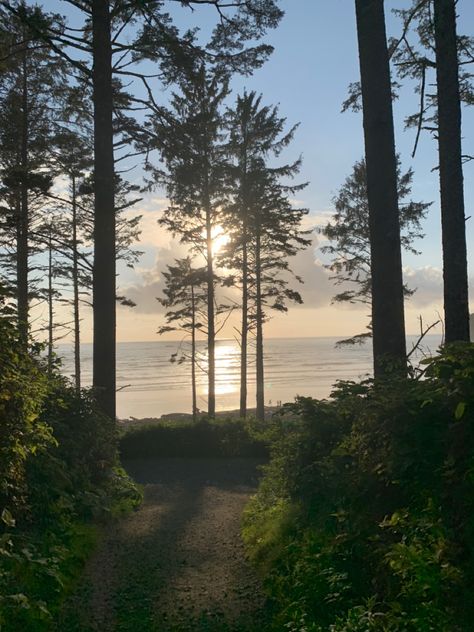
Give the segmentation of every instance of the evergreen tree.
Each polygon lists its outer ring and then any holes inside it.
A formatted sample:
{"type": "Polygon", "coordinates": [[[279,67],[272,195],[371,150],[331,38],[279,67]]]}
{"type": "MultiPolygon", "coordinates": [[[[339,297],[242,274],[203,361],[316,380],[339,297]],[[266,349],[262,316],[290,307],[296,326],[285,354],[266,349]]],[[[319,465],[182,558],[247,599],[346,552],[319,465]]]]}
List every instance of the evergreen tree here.
{"type": "MultiPolygon", "coordinates": [[[[240,417],[246,417],[247,398],[248,333],[252,329],[258,333],[258,342],[257,346],[259,359],[257,365],[260,385],[263,385],[263,342],[261,325],[263,321],[262,296],[261,287],[257,292],[257,280],[263,276],[252,274],[250,259],[253,255],[250,251],[255,244],[255,240],[260,240],[257,205],[262,203],[257,194],[261,182],[263,161],[270,157],[277,157],[280,153],[292,140],[297,125],[285,132],[286,119],[279,116],[277,107],[265,106],[261,104],[262,97],[253,92],[238,97],[234,108],[227,111],[226,124],[229,131],[227,150],[231,162],[229,166],[230,188],[233,193],[226,207],[225,222],[225,229],[230,238],[229,242],[223,249],[220,258],[222,265],[237,272],[230,277],[231,282],[240,287],[242,295],[242,312],[240,334],[241,366],[240,385],[240,417]],[[259,318],[251,310],[259,304],[259,318]]],[[[273,172],[274,177],[296,173],[300,163],[273,172]]],[[[262,398],[263,386],[258,389],[260,399],[262,398]]],[[[261,252],[261,243],[253,254],[261,252]]],[[[253,264],[257,264],[257,259],[253,258],[253,264]]],[[[278,214],[277,207],[274,214],[278,214]]]]}
{"type": "MultiPolygon", "coordinates": [[[[55,123],[60,108],[61,90],[64,80],[64,65],[61,59],[41,43],[32,30],[15,17],[1,13],[2,29],[8,33],[8,37],[4,43],[6,63],[0,76],[0,164],[4,215],[2,225],[5,246],[4,254],[10,259],[7,263],[11,270],[10,281],[16,296],[18,319],[23,339],[26,345],[28,329],[29,300],[33,289],[29,275],[32,250],[31,237],[31,228],[35,221],[38,207],[42,205],[53,180],[51,149],[54,143],[55,123]]],[[[43,15],[38,8],[29,9],[21,2],[17,7],[30,16],[58,26],[57,17],[43,15]]]]}
{"type": "Polygon", "coordinates": [[[179,351],[171,356],[172,361],[182,362],[186,360],[190,361],[191,371],[192,409],[193,421],[196,421],[198,412],[197,401],[196,373],[199,366],[196,344],[196,332],[205,330],[207,292],[206,288],[207,278],[207,271],[205,267],[193,268],[191,257],[176,260],[174,266],[168,266],[167,271],[163,273],[165,281],[164,298],[157,298],[163,306],[170,309],[165,314],[166,325],[161,326],[158,331],[159,335],[172,331],[182,331],[186,337],[190,336],[190,354],[180,345],[179,351]]]}
{"type": "Polygon", "coordinates": [[[269,167],[262,158],[257,158],[251,168],[249,176],[250,184],[250,207],[252,211],[250,226],[251,235],[250,252],[250,276],[253,289],[250,294],[250,326],[255,332],[256,354],[256,415],[259,420],[264,420],[264,343],[263,328],[268,316],[267,307],[282,312],[287,312],[287,301],[302,303],[301,295],[288,285],[292,276],[300,283],[302,279],[292,274],[288,259],[293,256],[301,249],[310,245],[311,240],[306,237],[310,231],[302,230],[301,223],[308,210],[294,207],[288,196],[302,189],[306,184],[292,186],[283,183],[281,179],[294,176],[300,169],[300,160],[290,165],[274,168],[269,167]]]}
{"type": "MultiPolygon", "coordinates": [[[[61,256],[63,263],[57,277],[70,287],[72,297],[69,301],[73,314],[75,381],[77,390],[81,389],[80,328],[82,305],[92,306],[93,270],[93,242],[94,220],[93,188],[89,176],[85,172],[88,162],[88,153],[83,153],[81,158],[80,148],[84,149],[77,137],[75,141],[70,137],[62,149],[66,152],[62,173],[68,177],[69,185],[67,193],[63,193],[60,200],[61,216],[54,226],[53,241],[55,252],[61,256]],[[75,161],[68,160],[72,155],[66,153],[75,147],[78,151],[75,161]]],[[[129,218],[125,212],[140,200],[136,195],[137,186],[128,183],[117,176],[115,182],[116,261],[123,263],[132,269],[142,253],[135,247],[141,232],[140,228],[141,214],[129,218]]],[[[132,307],[136,305],[125,296],[116,294],[116,301],[123,305],[132,307]]]]}
{"type": "Polygon", "coordinates": [[[470,341],[469,318],[468,281],[463,180],[461,134],[461,113],[456,34],[456,0],[434,0],[434,23],[436,60],[438,118],[438,137],[443,259],[445,332],[446,342],[463,341],[470,341]]]}
{"type": "Polygon", "coordinates": [[[412,8],[396,11],[403,23],[403,37],[392,41],[393,56],[400,78],[415,79],[420,97],[419,111],[406,119],[407,126],[417,128],[414,154],[423,128],[433,133],[438,143],[441,206],[445,324],[446,341],[469,340],[468,287],[464,200],[461,135],[461,102],[472,105],[474,101],[474,92],[471,74],[466,65],[473,62],[474,38],[456,35],[456,13],[454,0],[426,0],[422,2],[413,2],[412,8]],[[417,42],[411,42],[410,33],[415,30],[417,42]],[[437,86],[434,92],[427,88],[433,84],[437,86]]]}
{"type": "Polygon", "coordinates": [[[355,0],[359,49],[367,179],[371,257],[372,301],[372,323],[375,378],[380,377],[393,370],[404,371],[406,356],[401,252],[397,189],[397,168],[395,148],[389,61],[386,38],[383,0],[355,0]]]}
{"type": "MultiPolygon", "coordinates": [[[[321,248],[322,252],[331,255],[332,261],[327,267],[333,274],[332,278],[337,285],[343,285],[344,289],[333,297],[334,302],[360,303],[371,307],[371,267],[367,181],[365,160],[356,162],[350,175],[339,190],[333,201],[336,211],[332,219],[319,232],[332,243],[321,248]]],[[[409,200],[414,172],[410,169],[402,175],[399,157],[397,159],[397,185],[400,215],[401,244],[404,249],[412,253],[417,254],[412,241],[422,237],[421,223],[430,204],[409,200]]],[[[370,326],[368,331],[338,342],[338,344],[349,344],[362,343],[372,336],[370,326]]],[[[405,296],[409,296],[414,292],[404,285],[405,296]]]]}
{"type": "MultiPolygon", "coordinates": [[[[91,288],[91,282],[90,253],[83,250],[86,239],[84,232],[84,217],[89,206],[89,216],[92,210],[92,200],[86,198],[85,207],[80,195],[80,188],[86,174],[92,167],[93,162],[91,142],[91,138],[87,133],[87,127],[84,134],[79,130],[74,128],[69,120],[69,129],[63,130],[57,139],[58,149],[56,159],[60,172],[69,182],[69,196],[62,220],[59,225],[59,229],[67,236],[65,240],[59,239],[58,247],[66,256],[66,262],[62,269],[63,275],[70,279],[72,287],[73,332],[74,340],[74,380],[77,392],[81,391],[80,309],[82,287],[91,288]]],[[[78,111],[76,107],[72,110],[76,116],[78,111]]]]}
{"type": "Polygon", "coordinates": [[[111,29],[112,19],[109,0],[92,0],[90,5],[92,25],[92,74],[94,117],[94,250],[93,277],[93,384],[100,407],[114,420],[116,416],[116,256],[115,250],[116,240],[114,185],[115,177],[113,119],[114,97],[112,82],[112,48],[111,29]]]}
{"type": "MultiPolygon", "coordinates": [[[[42,273],[45,283],[39,290],[39,295],[43,297],[46,303],[46,316],[45,325],[39,328],[39,331],[46,332],[47,366],[49,375],[52,375],[54,367],[54,351],[55,343],[70,334],[70,322],[57,321],[55,308],[57,303],[63,304],[68,302],[63,295],[64,285],[61,281],[64,259],[58,251],[56,241],[57,229],[61,222],[60,209],[50,208],[50,213],[35,230],[35,239],[42,242],[44,246],[41,253],[42,262],[38,262],[35,267],[42,273]]],[[[38,331],[32,333],[36,335],[38,331]]]]}
{"type": "Polygon", "coordinates": [[[213,239],[222,221],[222,205],[225,186],[225,163],[221,146],[222,134],[222,103],[227,94],[227,80],[219,73],[212,75],[203,65],[197,73],[182,81],[179,94],[175,92],[171,105],[171,110],[165,127],[158,121],[159,128],[155,130],[160,142],[160,150],[167,169],[167,175],[154,173],[166,184],[171,204],[158,222],[183,242],[190,245],[194,253],[200,254],[204,258],[206,269],[207,301],[208,398],[208,413],[212,418],[215,414],[215,389],[216,283],[215,261],[213,239]]]}

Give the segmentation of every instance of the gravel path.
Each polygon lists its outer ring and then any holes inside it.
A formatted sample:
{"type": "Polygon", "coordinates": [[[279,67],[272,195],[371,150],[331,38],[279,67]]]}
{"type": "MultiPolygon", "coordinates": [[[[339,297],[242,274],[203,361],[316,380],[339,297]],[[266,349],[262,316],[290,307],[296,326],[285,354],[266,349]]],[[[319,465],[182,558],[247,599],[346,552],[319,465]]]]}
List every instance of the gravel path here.
{"type": "Polygon", "coordinates": [[[110,527],[99,549],[86,569],[83,582],[66,606],[58,631],[143,632],[184,632],[188,631],[247,632],[264,630],[265,600],[257,579],[246,560],[240,536],[240,523],[242,511],[258,480],[258,461],[253,459],[162,459],[158,460],[137,460],[126,464],[127,470],[140,483],[145,484],[145,501],[138,511],[110,527]]]}

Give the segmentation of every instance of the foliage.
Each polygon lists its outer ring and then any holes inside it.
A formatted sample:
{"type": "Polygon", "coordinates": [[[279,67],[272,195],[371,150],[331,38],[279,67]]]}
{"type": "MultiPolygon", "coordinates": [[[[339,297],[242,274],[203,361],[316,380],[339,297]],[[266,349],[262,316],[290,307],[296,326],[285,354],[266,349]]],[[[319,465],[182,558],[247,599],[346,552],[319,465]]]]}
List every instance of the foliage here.
{"type": "Polygon", "coordinates": [[[0,507],[11,514],[24,510],[27,502],[27,480],[26,465],[29,458],[42,452],[55,445],[55,440],[49,427],[40,419],[41,405],[47,391],[47,381],[33,355],[27,354],[22,351],[18,332],[12,321],[12,311],[7,307],[2,307],[0,318],[0,338],[2,342],[0,349],[0,507]]]}
{"type": "Polygon", "coordinates": [[[229,195],[225,209],[225,227],[230,240],[221,250],[219,257],[222,266],[234,272],[227,282],[245,286],[249,330],[256,327],[256,286],[260,284],[260,300],[262,304],[278,311],[287,311],[286,302],[303,303],[299,292],[287,287],[292,276],[297,282],[302,283],[302,279],[292,273],[288,260],[312,242],[307,237],[311,231],[302,229],[301,225],[309,210],[295,207],[290,201],[290,197],[305,188],[307,183],[288,185],[288,181],[297,175],[301,166],[301,158],[290,164],[270,165],[292,141],[298,124],[286,129],[286,119],[280,116],[277,106],[262,105],[262,97],[253,92],[246,92],[238,96],[234,107],[227,110],[226,119],[229,135],[226,150],[230,160],[227,166],[230,185],[229,195]]]}
{"type": "Polygon", "coordinates": [[[251,430],[252,421],[245,421],[233,418],[210,420],[203,418],[195,423],[174,421],[163,421],[130,429],[123,434],[120,441],[120,452],[123,459],[150,457],[206,457],[267,456],[268,452],[264,433],[260,431],[258,435],[254,436],[251,430]]]}
{"type": "Polygon", "coordinates": [[[86,523],[92,518],[103,518],[131,508],[140,500],[139,492],[118,465],[115,423],[97,411],[92,395],[88,392],[78,393],[61,377],[47,375],[39,346],[26,350],[12,319],[12,314],[8,307],[2,306],[0,317],[0,419],[0,626],[3,632],[32,629],[40,631],[48,628],[48,623],[83,564],[96,540],[96,530],[86,523]]]}
{"type": "Polygon", "coordinates": [[[207,290],[206,286],[207,278],[207,272],[204,267],[196,268],[192,266],[192,260],[190,256],[176,261],[174,266],[167,265],[168,271],[163,273],[165,285],[163,298],[158,297],[158,301],[169,310],[165,314],[166,324],[159,328],[158,333],[161,334],[177,330],[183,332],[183,340],[179,343],[178,350],[171,355],[170,361],[182,363],[188,360],[191,366],[192,412],[194,422],[197,418],[197,411],[196,369],[202,369],[199,362],[200,358],[196,349],[196,331],[205,331],[204,324],[207,320],[208,312],[206,308],[207,290]],[[182,343],[188,336],[191,340],[188,345],[182,343]]]}
{"type": "Polygon", "coordinates": [[[243,533],[251,556],[265,577],[267,587],[276,604],[275,629],[321,632],[470,631],[473,613],[468,596],[472,579],[474,536],[473,507],[474,415],[474,344],[461,344],[444,347],[436,357],[427,361],[422,377],[378,382],[340,382],[327,402],[301,398],[286,408],[292,417],[286,421],[282,418],[272,449],[272,457],[258,493],[247,508],[243,533]]]}
{"type": "MultiPolygon", "coordinates": [[[[5,63],[0,79],[0,201],[2,211],[0,226],[0,244],[1,276],[4,283],[19,283],[17,265],[28,266],[27,254],[34,254],[40,247],[35,238],[33,228],[41,219],[48,192],[52,184],[54,175],[53,154],[52,150],[65,81],[65,66],[53,52],[41,45],[34,33],[18,20],[2,10],[0,14],[0,30],[9,33],[4,42],[5,49],[2,56],[5,63]],[[27,235],[29,239],[29,253],[17,251],[25,247],[21,242],[27,235]]],[[[38,6],[30,7],[20,3],[26,14],[33,18],[44,20],[51,28],[62,29],[62,22],[57,15],[43,14],[38,6]]],[[[32,295],[38,291],[36,279],[30,278],[28,291],[32,295]]]]}
{"type": "MultiPolygon", "coordinates": [[[[333,302],[359,303],[371,307],[371,259],[369,231],[369,212],[367,188],[367,177],[365,159],[354,163],[352,171],[339,190],[333,201],[336,211],[331,221],[320,229],[321,234],[329,240],[329,244],[322,247],[322,252],[331,256],[332,260],[326,267],[332,274],[331,278],[338,286],[342,285],[343,289],[333,297],[333,302]]],[[[401,245],[405,250],[414,254],[418,254],[413,245],[414,241],[422,237],[421,223],[431,203],[409,201],[414,173],[411,169],[402,174],[400,160],[397,156],[397,187],[400,215],[401,245]]],[[[342,341],[337,344],[361,344],[371,337],[370,326],[369,331],[342,341]]],[[[410,296],[415,291],[404,285],[405,296],[410,296]]]]}
{"type": "MultiPolygon", "coordinates": [[[[395,9],[394,13],[400,20],[400,25],[403,35],[398,39],[393,37],[390,42],[392,57],[397,74],[400,80],[415,81],[415,92],[419,94],[419,110],[406,117],[405,122],[407,128],[415,128],[417,132],[413,150],[413,156],[415,154],[422,129],[437,137],[438,121],[436,90],[432,89],[436,82],[436,66],[433,0],[425,0],[421,2],[413,0],[411,6],[405,9],[395,9]]],[[[469,67],[473,60],[474,44],[474,38],[466,35],[457,35],[459,66],[460,99],[463,104],[470,105],[474,104],[474,94],[473,77],[469,67]]]]}

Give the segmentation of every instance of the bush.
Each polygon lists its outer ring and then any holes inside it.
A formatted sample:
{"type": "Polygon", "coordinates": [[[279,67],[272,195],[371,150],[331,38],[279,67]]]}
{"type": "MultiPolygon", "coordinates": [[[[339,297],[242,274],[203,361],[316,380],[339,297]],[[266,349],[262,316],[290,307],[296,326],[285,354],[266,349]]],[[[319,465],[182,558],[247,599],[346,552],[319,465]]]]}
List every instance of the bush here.
{"type": "Polygon", "coordinates": [[[47,394],[48,383],[39,363],[39,350],[36,346],[30,353],[25,351],[12,320],[12,312],[6,307],[0,305],[0,339],[2,343],[0,347],[0,509],[8,521],[10,516],[22,514],[25,510],[28,492],[26,477],[26,466],[30,458],[44,452],[56,444],[50,428],[40,417],[43,402],[47,394]]]}
{"type": "Polygon", "coordinates": [[[120,440],[120,452],[123,459],[128,459],[148,457],[228,457],[243,456],[264,457],[268,456],[268,449],[265,440],[261,437],[261,433],[255,437],[250,430],[251,422],[245,422],[239,419],[222,419],[210,421],[203,419],[195,423],[166,421],[130,429],[124,433],[120,440]]]}
{"type": "Polygon", "coordinates": [[[114,422],[97,411],[92,394],[86,391],[79,394],[59,375],[49,376],[43,364],[39,346],[27,347],[17,334],[12,312],[0,304],[0,336],[2,343],[0,350],[0,627],[3,632],[30,630],[37,632],[49,629],[52,617],[94,546],[96,539],[96,530],[88,521],[128,510],[140,501],[140,492],[120,467],[117,456],[117,435],[114,422]]]}
{"type": "Polygon", "coordinates": [[[90,392],[83,390],[80,394],[60,376],[51,381],[47,396],[43,402],[42,417],[51,429],[55,441],[55,445],[29,461],[27,471],[30,494],[30,515],[34,523],[46,526],[52,522],[57,524],[64,515],[85,518],[99,515],[101,499],[108,482],[117,463],[118,436],[115,422],[99,411],[90,392]]]}
{"type": "Polygon", "coordinates": [[[425,375],[380,383],[340,383],[328,401],[301,399],[286,409],[299,416],[291,425],[280,425],[280,433],[272,447],[272,456],[258,493],[246,511],[243,534],[251,556],[265,578],[270,593],[278,606],[274,629],[344,632],[355,631],[467,631],[472,628],[473,609],[469,595],[474,565],[474,467],[474,345],[460,344],[444,348],[437,357],[425,363],[425,375]]]}

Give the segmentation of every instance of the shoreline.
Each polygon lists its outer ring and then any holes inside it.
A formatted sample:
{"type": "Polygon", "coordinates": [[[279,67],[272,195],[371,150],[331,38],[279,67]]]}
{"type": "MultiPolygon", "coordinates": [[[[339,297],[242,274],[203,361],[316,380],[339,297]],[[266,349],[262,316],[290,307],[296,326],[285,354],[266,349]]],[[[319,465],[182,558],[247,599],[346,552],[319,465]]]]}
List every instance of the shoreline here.
{"type": "MultiPolygon", "coordinates": [[[[143,425],[151,425],[169,421],[181,422],[186,421],[192,422],[192,413],[166,413],[158,417],[150,417],[138,418],[131,416],[128,418],[118,419],[117,421],[120,428],[125,429],[132,427],[137,427],[143,425]]],[[[240,418],[240,413],[239,409],[226,410],[216,411],[215,419],[224,419],[229,418],[236,419],[240,418]]],[[[265,419],[270,418],[276,412],[281,409],[281,406],[265,406],[265,419]]],[[[247,415],[250,417],[255,416],[256,408],[251,408],[247,410],[247,415]]],[[[198,415],[198,420],[208,414],[204,411],[200,411],[198,415]]]]}

